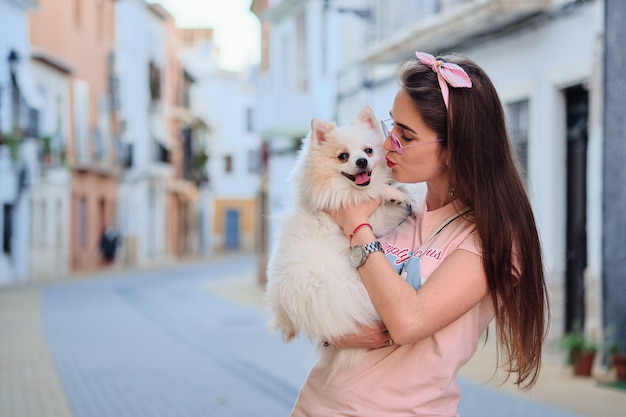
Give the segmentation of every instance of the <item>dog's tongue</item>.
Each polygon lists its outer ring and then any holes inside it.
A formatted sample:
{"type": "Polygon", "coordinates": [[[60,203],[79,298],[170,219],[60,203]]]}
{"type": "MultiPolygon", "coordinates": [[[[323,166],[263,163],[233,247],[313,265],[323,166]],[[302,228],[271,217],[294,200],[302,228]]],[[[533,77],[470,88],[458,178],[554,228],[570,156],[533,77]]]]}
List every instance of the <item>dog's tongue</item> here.
{"type": "Polygon", "coordinates": [[[358,185],[366,184],[366,183],[370,181],[370,176],[367,172],[363,172],[356,175],[355,183],[358,185]]]}

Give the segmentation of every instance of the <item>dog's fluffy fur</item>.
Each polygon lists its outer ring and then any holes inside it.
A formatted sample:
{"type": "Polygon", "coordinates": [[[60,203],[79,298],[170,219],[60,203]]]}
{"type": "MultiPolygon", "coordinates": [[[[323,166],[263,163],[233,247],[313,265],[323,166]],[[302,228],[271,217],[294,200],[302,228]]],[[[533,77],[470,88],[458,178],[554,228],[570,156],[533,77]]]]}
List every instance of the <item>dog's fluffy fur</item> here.
{"type": "Polygon", "coordinates": [[[365,106],[350,125],[341,127],[319,119],[312,119],[310,135],[304,141],[291,177],[295,187],[294,208],[281,222],[281,232],[270,258],[267,271],[268,281],[266,293],[272,313],[269,329],[280,330],[285,341],[290,341],[301,332],[320,348],[320,360],[330,362],[329,379],[339,370],[353,365],[365,350],[359,349],[338,349],[322,346],[322,342],[356,331],[359,324],[369,325],[380,319],[355,268],[349,262],[349,240],[326,212],[344,205],[355,205],[374,198],[380,198],[383,202],[370,220],[376,235],[381,236],[390,231],[404,220],[410,212],[410,195],[392,184],[391,172],[386,163],[382,146],[384,139],[379,123],[370,107],[365,106]]]}

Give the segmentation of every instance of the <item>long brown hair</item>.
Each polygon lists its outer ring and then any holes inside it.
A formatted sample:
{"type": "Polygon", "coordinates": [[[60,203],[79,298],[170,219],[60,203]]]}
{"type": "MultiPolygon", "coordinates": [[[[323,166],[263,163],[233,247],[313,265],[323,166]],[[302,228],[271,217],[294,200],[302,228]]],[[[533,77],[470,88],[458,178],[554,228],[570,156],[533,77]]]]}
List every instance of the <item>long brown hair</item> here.
{"type": "Polygon", "coordinates": [[[473,84],[471,88],[449,88],[449,109],[446,109],[436,75],[431,68],[414,59],[404,63],[400,70],[400,85],[407,92],[426,123],[444,141],[439,144],[448,148],[450,184],[458,205],[472,208],[470,220],[474,221],[482,243],[483,263],[495,308],[499,358],[503,360],[508,374],[517,373],[516,384],[526,390],[534,385],[539,375],[542,346],[546,336],[549,317],[549,309],[540,242],[531,206],[525,191],[507,132],[502,104],[490,79],[478,65],[462,55],[450,54],[436,57],[442,61],[459,64],[467,73],[473,84]]]}

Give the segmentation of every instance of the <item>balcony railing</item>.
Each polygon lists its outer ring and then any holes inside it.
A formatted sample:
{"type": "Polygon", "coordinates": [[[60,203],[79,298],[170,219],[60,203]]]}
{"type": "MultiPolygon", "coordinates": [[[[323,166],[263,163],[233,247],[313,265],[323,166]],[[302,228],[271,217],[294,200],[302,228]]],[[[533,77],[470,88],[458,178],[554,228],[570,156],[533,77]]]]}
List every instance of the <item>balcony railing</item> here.
{"type": "Polygon", "coordinates": [[[374,4],[374,11],[371,31],[370,44],[362,58],[364,62],[375,63],[397,61],[412,51],[419,50],[432,51],[452,48],[475,37],[503,28],[512,23],[547,10],[559,1],[552,0],[426,0],[417,2],[412,0],[376,0],[374,4]]]}

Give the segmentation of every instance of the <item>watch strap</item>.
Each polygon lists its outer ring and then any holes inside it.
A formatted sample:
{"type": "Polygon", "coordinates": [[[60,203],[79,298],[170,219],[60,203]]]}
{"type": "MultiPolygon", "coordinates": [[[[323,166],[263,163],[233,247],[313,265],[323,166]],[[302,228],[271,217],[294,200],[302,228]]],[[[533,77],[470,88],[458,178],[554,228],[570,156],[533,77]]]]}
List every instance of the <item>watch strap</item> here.
{"type": "Polygon", "coordinates": [[[379,251],[383,252],[383,248],[381,243],[378,241],[373,241],[364,245],[364,249],[366,256],[366,257],[370,254],[374,252],[379,251]]]}
{"type": "Polygon", "coordinates": [[[350,258],[354,267],[358,269],[360,266],[364,265],[368,257],[371,253],[379,251],[384,252],[382,245],[379,241],[375,241],[362,245],[356,245],[353,249],[353,251],[360,251],[363,257],[358,260],[350,258]]]}

